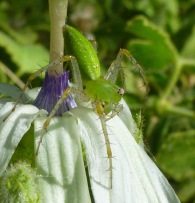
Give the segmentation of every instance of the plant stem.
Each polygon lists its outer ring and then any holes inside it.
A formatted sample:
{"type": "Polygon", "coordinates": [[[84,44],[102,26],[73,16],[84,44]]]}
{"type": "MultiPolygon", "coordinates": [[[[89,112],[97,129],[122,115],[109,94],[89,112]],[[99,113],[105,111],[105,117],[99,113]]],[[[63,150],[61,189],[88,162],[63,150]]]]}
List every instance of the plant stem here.
{"type": "Polygon", "coordinates": [[[178,137],[183,136],[181,137],[189,136],[187,137],[191,136],[195,136],[195,130],[186,130],[188,131],[183,132],[185,131],[180,132],[176,132],[172,133],[169,134],[170,137],[174,137],[172,136],[178,137]]]}
{"type": "Polygon", "coordinates": [[[170,79],[168,84],[165,89],[161,97],[161,100],[166,100],[167,98],[171,93],[171,92],[173,89],[180,75],[183,65],[183,63],[179,61],[176,65],[176,67],[170,79]]]}
{"type": "MultiPolygon", "coordinates": [[[[64,55],[64,45],[63,28],[67,14],[67,12],[68,0],[49,0],[49,4],[50,22],[50,63],[55,61],[55,60],[64,55]]],[[[63,72],[63,65],[62,63],[52,67],[48,70],[48,74],[56,77],[62,74],[63,72]]]]}
{"type": "Polygon", "coordinates": [[[190,59],[184,58],[182,60],[183,66],[195,66],[195,60],[194,59],[190,59]]]}
{"type": "Polygon", "coordinates": [[[6,65],[1,62],[0,63],[0,70],[6,74],[10,79],[22,89],[26,86],[25,85],[22,81],[21,79],[20,81],[20,77],[19,79],[16,74],[9,69],[6,65]]]}
{"type": "Polygon", "coordinates": [[[173,114],[180,115],[182,117],[187,117],[193,119],[195,119],[195,113],[191,110],[184,108],[171,105],[170,105],[168,109],[167,107],[167,112],[171,113],[169,114],[173,114]]]}
{"type": "Polygon", "coordinates": [[[185,108],[178,106],[176,106],[169,101],[160,99],[158,101],[157,99],[156,106],[153,104],[153,107],[154,105],[159,114],[164,114],[168,113],[172,115],[173,114],[181,116],[190,118],[195,119],[195,112],[194,112],[190,109],[185,108]]]}

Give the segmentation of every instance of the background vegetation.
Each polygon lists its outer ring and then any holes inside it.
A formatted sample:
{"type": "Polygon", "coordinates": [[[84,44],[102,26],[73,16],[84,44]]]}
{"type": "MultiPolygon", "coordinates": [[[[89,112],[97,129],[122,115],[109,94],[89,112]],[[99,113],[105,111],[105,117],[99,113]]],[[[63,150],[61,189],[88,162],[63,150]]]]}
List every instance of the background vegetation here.
{"type": "MultiPolygon", "coordinates": [[[[142,80],[139,74],[133,66],[125,59],[123,65],[126,77],[126,94],[125,98],[132,110],[135,118],[140,109],[145,108],[144,115],[144,139],[149,153],[155,160],[157,164],[166,175],[178,194],[182,202],[195,202],[195,121],[195,24],[195,2],[192,0],[185,1],[179,0],[105,0],[69,0],[69,6],[67,23],[72,25],[83,32],[87,37],[94,36],[97,42],[98,55],[105,71],[116,57],[117,53],[120,48],[125,48],[131,51],[133,55],[143,68],[148,78],[150,89],[147,104],[144,103],[145,93],[142,80]]],[[[29,75],[40,67],[47,64],[49,59],[49,26],[48,3],[46,0],[30,0],[26,1],[20,0],[16,1],[12,0],[0,0],[0,82],[4,82],[12,84],[16,83],[18,86],[22,87],[22,83],[13,76],[16,76],[25,82],[29,75]],[[13,73],[9,72],[10,69],[13,73]]],[[[40,81],[36,81],[32,83],[33,88],[40,85],[40,81]]]]}

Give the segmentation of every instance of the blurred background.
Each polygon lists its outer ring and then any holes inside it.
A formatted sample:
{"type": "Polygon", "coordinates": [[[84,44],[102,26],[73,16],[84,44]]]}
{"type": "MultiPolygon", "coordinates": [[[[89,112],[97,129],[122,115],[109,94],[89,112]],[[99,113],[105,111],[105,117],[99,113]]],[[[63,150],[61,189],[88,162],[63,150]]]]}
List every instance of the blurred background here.
{"type": "MultiPolygon", "coordinates": [[[[141,127],[144,135],[144,140],[147,151],[152,158],[169,180],[182,202],[190,203],[195,201],[195,80],[195,0],[189,0],[185,1],[179,0],[92,0],[69,0],[67,23],[74,26],[89,38],[96,42],[98,56],[100,60],[102,68],[102,74],[103,76],[113,60],[115,59],[120,48],[128,49],[143,69],[148,79],[148,84],[150,88],[149,94],[146,96],[146,88],[136,66],[125,58],[122,64],[125,75],[125,99],[128,103],[132,111],[135,120],[139,120],[137,116],[142,108],[142,119],[143,123],[141,127]]],[[[0,82],[13,84],[21,88],[26,81],[29,75],[45,65],[49,63],[49,25],[48,2],[45,0],[30,0],[26,1],[20,0],[16,1],[12,0],[0,0],[0,82]]],[[[42,77],[32,82],[32,87],[41,86],[42,77]]],[[[124,82],[119,78],[118,83],[122,85],[124,82]]]]}

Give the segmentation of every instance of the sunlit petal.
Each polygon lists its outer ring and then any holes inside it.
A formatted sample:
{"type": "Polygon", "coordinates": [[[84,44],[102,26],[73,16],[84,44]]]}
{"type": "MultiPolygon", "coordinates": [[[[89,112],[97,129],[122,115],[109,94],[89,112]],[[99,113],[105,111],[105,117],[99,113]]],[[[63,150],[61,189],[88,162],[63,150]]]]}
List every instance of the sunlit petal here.
{"type": "Polygon", "coordinates": [[[105,144],[100,125],[98,116],[88,109],[84,110],[80,108],[72,111],[79,119],[78,121],[81,127],[81,136],[86,148],[89,172],[92,190],[94,196],[95,202],[103,202],[105,203],[110,202],[115,203],[122,202],[149,202],[147,203],[156,202],[162,203],[175,202],[179,202],[178,198],[167,180],[148,156],[139,144],[137,144],[134,138],[119,117],[115,116],[114,118],[107,122],[107,127],[109,134],[113,156],[113,178],[112,176],[113,187],[109,189],[109,173],[108,171],[109,167],[106,153],[105,144]]]}
{"type": "Polygon", "coordinates": [[[21,105],[16,108],[10,115],[10,113],[13,107],[13,103],[5,103],[7,104],[3,106],[0,111],[0,163],[0,174],[2,174],[6,168],[18,144],[23,136],[28,130],[30,127],[32,122],[42,111],[31,105],[21,105]]]}
{"type": "MultiPolygon", "coordinates": [[[[42,190],[42,202],[52,203],[73,202],[86,203],[91,202],[89,192],[82,154],[77,121],[74,117],[68,115],[68,116],[53,119],[49,126],[47,130],[48,133],[45,134],[36,160],[38,172],[41,174],[40,179],[41,186],[42,190]]],[[[44,119],[36,119],[35,124],[36,146],[39,141],[44,119]]]]}

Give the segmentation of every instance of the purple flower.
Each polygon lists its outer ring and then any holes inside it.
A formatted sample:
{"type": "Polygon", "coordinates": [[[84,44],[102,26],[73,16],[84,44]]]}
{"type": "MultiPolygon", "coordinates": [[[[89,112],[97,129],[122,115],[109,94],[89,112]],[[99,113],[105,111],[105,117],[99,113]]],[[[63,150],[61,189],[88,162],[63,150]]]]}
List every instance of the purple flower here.
{"type": "MultiPolygon", "coordinates": [[[[45,79],[44,79],[42,87],[34,103],[34,105],[40,109],[44,109],[50,113],[53,109],[55,105],[60,98],[63,93],[67,88],[68,87],[68,83],[69,71],[65,71],[63,74],[58,77],[49,76],[48,72],[46,72],[45,79]]],[[[77,107],[77,106],[72,96],[73,95],[69,95],[62,103],[58,110],[56,111],[55,116],[61,116],[64,112],[68,111],[73,108],[77,107]]]]}

